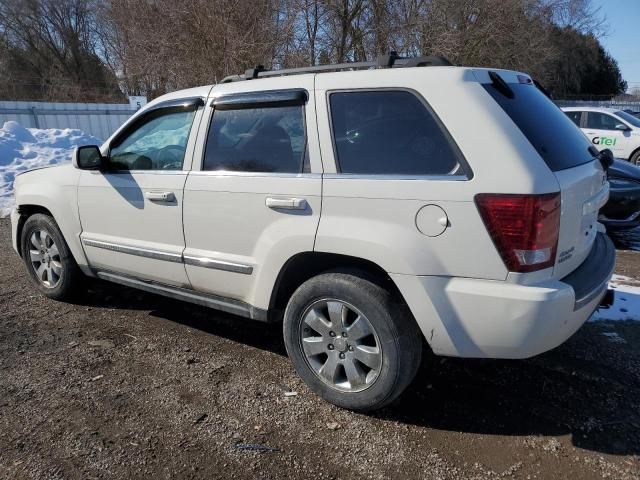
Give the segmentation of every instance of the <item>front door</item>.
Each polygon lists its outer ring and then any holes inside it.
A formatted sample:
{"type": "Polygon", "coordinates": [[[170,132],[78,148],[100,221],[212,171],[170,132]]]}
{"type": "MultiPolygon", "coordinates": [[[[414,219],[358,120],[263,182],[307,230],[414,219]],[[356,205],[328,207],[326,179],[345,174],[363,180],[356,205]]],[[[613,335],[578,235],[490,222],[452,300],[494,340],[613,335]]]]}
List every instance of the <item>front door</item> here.
{"type": "Polygon", "coordinates": [[[315,107],[313,101],[313,76],[292,78],[239,82],[214,89],[216,97],[205,113],[197,146],[207,146],[194,154],[194,167],[185,186],[184,228],[186,243],[184,255],[185,267],[194,289],[241,301],[266,310],[275,279],[284,263],[298,252],[312,251],[321,208],[321,166],[315,126],[315,107]]]}
{"type": "Polygon", "coordinates": [[[184,239],[182,228],[183,191],[189,165],[185,165],[185,156],[189,160],[196,128],[191,129],[195,117],[202,114],[203,99],[192,99],[178,103],[169,103],[141,114],[129,123],[108,145],[106,168],[100,171],[83,171],[79,184],[78,199],[82,230],[81,238],[89,262],[93,269],[121,273],[176,286],[189,286],[182,258],[184,239]]]}

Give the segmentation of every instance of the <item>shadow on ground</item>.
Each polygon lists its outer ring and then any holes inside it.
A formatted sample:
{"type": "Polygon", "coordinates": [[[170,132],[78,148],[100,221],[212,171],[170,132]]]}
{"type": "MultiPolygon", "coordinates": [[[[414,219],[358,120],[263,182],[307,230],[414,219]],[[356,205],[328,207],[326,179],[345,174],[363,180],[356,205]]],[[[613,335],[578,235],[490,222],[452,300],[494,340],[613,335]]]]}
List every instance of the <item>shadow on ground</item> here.
{"type": "MultiPolygon", "coordinates": [[[[470,360],[427,356],[413,384],[396,404],[372,415],[379,418],[435,429],[493,435],[518,436],[555,436],[570,435],[574,446],[603,453],[625,455],[640,454],[640,359],[637,347],[640,343],[640,322],[587,323],[573,338],[555,350],[528,360],[470,360]],[[624,342],[613,342],[605,333],[615,331],[624,342]]],[[[92,281],[89,291],[81,303],[88,306],[132,310],[148,310],[150,315],[260,349],[286,356],[279,324],[259,323],[166,298],[98,281],[92,281]]]]}

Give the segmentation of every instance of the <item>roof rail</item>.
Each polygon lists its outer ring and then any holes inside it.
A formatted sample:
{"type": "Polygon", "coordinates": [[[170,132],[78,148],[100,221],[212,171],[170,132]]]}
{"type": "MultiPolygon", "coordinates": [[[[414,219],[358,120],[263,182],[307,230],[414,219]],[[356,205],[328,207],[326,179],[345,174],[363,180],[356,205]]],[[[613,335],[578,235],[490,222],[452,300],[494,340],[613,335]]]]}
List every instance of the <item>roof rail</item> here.
{"type": "Polygon", "coordinates": [[[244,80],[310,73],[319,73],[346,70],[353,70],[379,68],[401,68],[431,66],[452,66],[453,64],[443,57],[439,56],[401,57],[393,51],[388,54],[379,56],[376,61],[362,62],[348,62],[344,63],[312,66],[286,69],[266,70],[263,65],[259,65],[254,68],[246,70],[244,74],[226,76],[220,83],[226,83],[244,80]]]}

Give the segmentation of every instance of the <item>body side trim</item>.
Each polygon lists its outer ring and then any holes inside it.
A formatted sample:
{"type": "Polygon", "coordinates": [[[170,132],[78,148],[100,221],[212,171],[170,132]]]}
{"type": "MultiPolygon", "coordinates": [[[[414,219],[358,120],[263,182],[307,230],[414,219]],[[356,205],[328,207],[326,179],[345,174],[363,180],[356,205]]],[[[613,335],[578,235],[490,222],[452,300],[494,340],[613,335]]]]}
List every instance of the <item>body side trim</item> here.
{"type": "Polygon", "coordinates": [[[98,240],[86,238],[82,238],[82,243],[86,246],[104,249],[116,252],[145,257],[154,259],[180,263],[182,263],[182,255],[177,253],[163,251],[137,247],[98,240]]]}
{"type": "Polygon", "coordinates": [[[253,266],[231,262],[213,259],[212,258],[187,255],[183,255],[183,260],[186,265],[189,265],[226,271],[249,275],[253,272],[253,266]]]}
{"type": "Polygon", "coordinates": [[[116,252],[177,263],[183,263],[189,265],[226,271],[248,275],[252,274],[253,270],[253,266],[244,264],[215,259],[207,257],[187,255],[159,250],[144,248],[87,238],[82,238],[82,243],[86,246],[104,249],[116,252]]]}

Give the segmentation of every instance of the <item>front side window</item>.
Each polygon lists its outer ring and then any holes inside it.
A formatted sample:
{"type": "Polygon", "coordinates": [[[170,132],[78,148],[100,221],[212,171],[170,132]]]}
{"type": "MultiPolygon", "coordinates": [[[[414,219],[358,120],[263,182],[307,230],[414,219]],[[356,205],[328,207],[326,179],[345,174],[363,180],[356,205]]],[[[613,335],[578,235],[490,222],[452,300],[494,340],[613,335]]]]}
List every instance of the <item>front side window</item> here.
{"type": "Polygon", "coordinates": [[[203,169],[211,171],[234,171],[272,173],[302,173],[306,148],[304,117],[304,107],[300,105],[294,106],[272,106],[268,107],[215,110],[209,129],[205,153],[203,169]]]}
{"type": "Polygon", "coordinates": [[[619,121],[619,120],[612,116],[607,114],[596,112],[588,112],[587,119],[587,128],[591,129],[602,130],[616,130],[616,125],[623,123],[619,121]]]}
{"type": "Polygon", "coordinates": [[[112,170],[182,170],[184,158],[189,135],[196,110],[180,111],[168,109],[151,113],[123,137],[116,139],[110,150],[109,164],[112,170]]]}
{"type": "Polygon", "coordinates": [[[434,175],[447,175],[457,173],[460,169],[460,155],[452,140],[435,117],[415,94],[407,91],[380,90],[382,91],[338,92],[330,94],[331,117],[336,156],[340,172],[349,174],[434,175]]]}
{"type": "Polygon", "coordinates": [[[567,111],[569,112],[565,112],[567,116],[570,119],[579,127],[580,127],[580,123],[582,112],[580,111],[567,111]]]}

